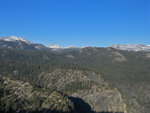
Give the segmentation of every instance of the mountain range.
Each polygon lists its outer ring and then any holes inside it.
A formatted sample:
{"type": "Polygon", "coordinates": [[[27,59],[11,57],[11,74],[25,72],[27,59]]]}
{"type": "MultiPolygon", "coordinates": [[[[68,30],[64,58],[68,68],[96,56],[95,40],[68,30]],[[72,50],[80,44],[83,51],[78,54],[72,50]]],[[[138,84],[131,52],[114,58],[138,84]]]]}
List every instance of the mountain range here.
{"type": "Polygon", "coordinates": [[[113,45],[109,47],[86,47],[82,48],[70,47],[61,47],[57,45],[52,45],[48,47],[41,44],[37,44],[20,37],[11,36],[9,37],[1,37],[0,40],[0,106],[0,112],[5,113],[49,113],[149,113],[150,109],[150,62],[150,55],[149,46],[145,45],[128,45],[113,45]]]}
{"type": "Polygon", "coordinates": [[[62,51],[70,49],[79,49],[76,47],[71,46],[65,47],[64,47],[57,45],[52,45],[44,46],[43,44],[39,44],[31,42],[25,39],[25,38],[13,36],[8,36],[10,37],[0,37],[0,47],[13,49],[24,50],[45,50],[49,51],[47,50],[52,51],[62,51]]]}
{"type": "MultiPolygon", "coordinates": [[[[55,45],[51,44],[46,46],[42,44],[39,44],[31,42],[25,39],[25,38],[13,36],[8,36],[10,37],[0,37],[0,47],[15,49],[30,50],[44,50],[59,51],[59,52],[61,51],[68,50],[72,50],[86,48],[84,47],[79,47],[69,46],[65,47],[57,45],[55,45]]],[[[133,45],[129,44],[125,44],[121,45],[119,44],[115,44],[108,47],[114,48],[120,50],[135,51],[150,51],[150,45],[146,45],[136,44],[133,45]]]]}

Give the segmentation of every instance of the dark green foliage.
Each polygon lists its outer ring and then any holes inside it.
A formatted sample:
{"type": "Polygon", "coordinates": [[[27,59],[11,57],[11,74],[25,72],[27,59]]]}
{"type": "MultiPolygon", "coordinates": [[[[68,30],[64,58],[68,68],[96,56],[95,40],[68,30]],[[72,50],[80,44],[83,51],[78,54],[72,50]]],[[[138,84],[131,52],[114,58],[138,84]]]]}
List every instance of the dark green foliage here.
{"type": "Polygon", "coordinates": [[[82,52],[76,50],[64,53],[55,53],[39,51],[18,51],[6,49],[2,48],[4,49],[0,49],[0,75],[7,75],[13,76],[17,79],[27,80],[33,83],[34,79],[35,81],[35,76],[42,72],[45,72],[52,69],[57,67],[62,68],[71,68],[91,70],[101,74],[106,80],[111,82],[115,81],[120,82],[124,82],[126,81],[132,84],[137,82],[150,81],[150,75],[149,77],[150,72],[149,67],[150,69],[150,59],[148,58],[143,57],[147,53],[141,52],[137,52],[121,51],[113,49],[97,48],[86,48],[82,50],[82,52]],[[114,52],[118,52],[125,56],[127,60],[128,61],[120,62],[113,62],[113,60],[116,56],[112,54],[114,52]],[[75,57],[72,59],[65,57],[69,54],[70,54],[75,57]]]}
{"type": "Polygon", "coordinates": [[[90,81],[86,82],[72,82],[66,86],[63,90],[65,92],[69,91],[70,92],[74,92],[78,90],[89,90],[94,83],[92,82],[88,82],[90,81]]]}
{"type": "Polygon", "coordinates": [[[97,48],[86,48],[81,51],[76,50],[64,53],[55,53],[39,51],[18,51],[6,49],[0,49],[0,75],[6,75],[15,76],[16,79],[21,79],[30,81],[34,81],[34,76],[42,72],[45,72],[51,69],[56,67],[67,68],[71,68],[92,70],[96,72],[101,74],[104,78],[105,79],[112,82],[113,81],[122,82],[127,81],[131,83],[141,82],[146,81],[150,81],[150,75],[149,77],[150,72],[149,67],[150,69],[150,59],[148,58],[143,57],[147,53],[141,52],[137,52],[121,51],[113,49],[97,48]],[[116,56],[112,54],[114,52],[118,52],[125,56],[127,60],[128,61],[120,62],[113,62],[113,61],[116,56]],[[72,59],[65,57],[69,54],[70,54],[75,57],[72,59]]]}

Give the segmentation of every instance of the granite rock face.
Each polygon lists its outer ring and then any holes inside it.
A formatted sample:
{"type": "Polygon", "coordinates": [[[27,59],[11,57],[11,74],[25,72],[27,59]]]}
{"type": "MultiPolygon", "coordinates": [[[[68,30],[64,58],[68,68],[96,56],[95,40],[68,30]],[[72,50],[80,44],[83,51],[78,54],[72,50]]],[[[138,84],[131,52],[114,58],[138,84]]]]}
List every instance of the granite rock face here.
{"type": "Polygon", "coordinates": [[[77,91],[77,92],[72,94],[72,96],[77,97],[79,97],[86,101],[91,107],[93,111],[98,112],[120,112],[127,113],[127,107],[123,100],[119,91],[115,90],[108,89],[104,87],[94,86],[93,85],[92,89],[91,89],[88,91],[82,92],[84,91],[77,91]]]}
{"type": "Polygon", "coordinates": [[[71,69],[55,69],[51,71],[46,73],[42,73],[38,76],[39,82],[45,86],[43,87],[49,87],[49,88],[53,86],[54,87],[62,92],[64,92],[68,95],[75,98],[80,98],[84,101],[90,106],[92,111],[97,112],[120,112],[127,113],[127,107],[123,100],[120,92],[116,89],[114,89],[110,88],[108,84],[102,79],[100,75],[90,71],[77,70],[71,69]]]}

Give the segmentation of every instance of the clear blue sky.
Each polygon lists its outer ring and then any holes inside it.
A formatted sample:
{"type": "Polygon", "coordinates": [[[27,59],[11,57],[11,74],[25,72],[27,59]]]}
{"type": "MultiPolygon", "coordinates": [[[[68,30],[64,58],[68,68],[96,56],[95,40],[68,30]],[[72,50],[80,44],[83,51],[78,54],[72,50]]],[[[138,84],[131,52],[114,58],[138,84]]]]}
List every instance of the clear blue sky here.
{"type": "Polygon", "coordinates": [[[14,35],[22,37],[26,37],[28,40],[39,43],[48,44],[58,44],[62,46],[66,46],[70,45],[77,46],[108,46],[112,44],[123,44],[128,43],[132,44],[136,43],[145,44],[150,44],[150,0],[0,0],[0,36],[7,36],[14,35]]]}

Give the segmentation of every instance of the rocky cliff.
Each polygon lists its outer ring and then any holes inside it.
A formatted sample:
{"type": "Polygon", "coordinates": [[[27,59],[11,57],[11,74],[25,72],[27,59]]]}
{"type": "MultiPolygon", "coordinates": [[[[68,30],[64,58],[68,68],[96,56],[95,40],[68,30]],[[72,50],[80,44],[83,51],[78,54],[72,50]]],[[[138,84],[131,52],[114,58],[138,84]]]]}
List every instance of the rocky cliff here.
{"type": "Polygon", "coordinates": [[[90,106],[92,111],[97,112],[120,112],[127,113],[127,107],[123,100],[121,95],[120,92],[116,89],[114,89],[110,88],[108,84],[102,79],[100,75],[90,71],[77,70],[73,69],[62,69],[58,68],[60,69],[54,69],[46,73],[42,73],[37,77],[39,77],[38,80],[44,87],[49,87],[49,88],[53,87],[62,92],[64,92],[69,96],[76,98],[80,98],[84,101],[90,106]]]}

